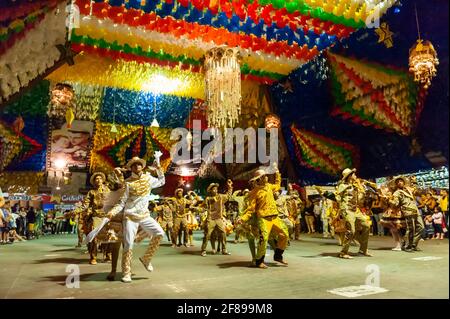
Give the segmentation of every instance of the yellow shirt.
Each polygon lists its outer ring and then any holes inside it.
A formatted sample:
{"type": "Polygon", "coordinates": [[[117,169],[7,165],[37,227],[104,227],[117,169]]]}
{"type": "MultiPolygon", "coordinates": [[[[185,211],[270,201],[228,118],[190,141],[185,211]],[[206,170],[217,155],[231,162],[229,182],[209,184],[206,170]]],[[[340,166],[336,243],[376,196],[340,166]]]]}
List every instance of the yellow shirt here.
{"type": "Polygon", "coordinates": [[[248,205],[243,214],[242,218],[241,218],[243,222],[248,221],[255,212],[258,218],[264,217],[275,216],[279,215],[278,214],[277,205],[273,195],[273,191],[279,191],[281,184],[281,176],[279,172],[275,173],[276,179],[274,184],[268,183],[262,186],[258,186],[253,189],[248,195],[248,205]]]}
{"type": "Polygon", "coordinates": [[[447,197],[442,197],[439,201],[439,205],[442,211],[444,212],[448,212],[448,197],[446,196],[447,197]]]}

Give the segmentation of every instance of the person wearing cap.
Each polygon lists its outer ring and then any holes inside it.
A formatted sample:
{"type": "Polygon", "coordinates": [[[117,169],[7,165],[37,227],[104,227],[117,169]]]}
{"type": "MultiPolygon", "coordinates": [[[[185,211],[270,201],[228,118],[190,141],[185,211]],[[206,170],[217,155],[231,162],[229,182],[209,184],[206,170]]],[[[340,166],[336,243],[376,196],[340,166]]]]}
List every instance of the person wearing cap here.
{"type": "Polygon", "coordinates": [[[125,180],[125,190],[119,201],[108,213],[107,217],[111,219],[116,215],[123,211],[123,232],[122,275],[122,282],[128,283],[132,281],[131,274],[131,265],[133,244],[139,228],[140,227],[150,236],[152,237],[143,257],[138,258],[147,271],[153,271],[151,260],[154,254],[157,250],[164,235],[164,231],[161,227],[150,215],[148,207],[152,189],[165,185],[165,178],[159,163],[159,159],[162,153],[158,151],[155,154],[155,161],[157,178],[153,177],[150,172],[143,172],[146,165],[146,161],[138,157],[134,157],[127,163],[126,168],[132,172],[131,176],[125,180]]]}
{"type": "Polygon", "coordinates": [[[356,231],[358,228],[359,234],[357,239],[360,244],[359,254],[370,257],[371,255],[368,251],[369,225],[366,216],[360,211],[359,207],[362,203],[364,199],[364,195],[365,191],[355,174],[356,169],[345,168],[342,173],[342,178],[337,187],[335,195],[338,202],[341,216],[345,219],[346,225],[346,230],[341,252],[339,254],[339,258],[349,259],[353,258],[348,253],[350,244],[356,236],[356,231]]]}
{"type": "Polygon", "coordinates": [[[290,238],[293,233],[294,225],[293,221],[291,219],[288,208],[287,200],[287,196],[282,194],[281,195],[281,190],[279,190],[274,192],[274,198],[276,202],[278,213],[279,218],[283,221],[288,229],[289,237],[290,238]]]}
{"type": "Polygon", "coordinates": [[[220,232],[219,241],[221,245],[222,253],[224,255],[230,255],[226,248],[226,238],[227,234],[226,229],[226,221],[224,217],[226,216],[225,203],[231,198],[232,192],[232,184],[231,180],[227,180],[227,194],[219,194],[218,192],[219,184],[215,183],[212,183],[208,186],[207,191],[209,195],[204,201],[203,206],[206,210],[207,214],[206,219],[206,230],[203,240],[201,248],[201,256],[206,257],[206,248],[211,235],[216,227],[220,232]]]}
{"type": "MultiPolygon", "coordinates": [[[[76,209],[72,214],[83,216],[84,231],[86,235],[101,223],[102,218],[106,216],[103,210],[103,202],[106,194],[107,194],[111,191],[105,183],[106,179],[105,173],[99,172],[94,172],[90,178],[90,182],[94,189],[90,190],[86,196],[81,206],[76,209]]],[[[97,240],[95,239],[87,245],[90,256],[89,264],[93,265],[97,264],[97,240]]]]}
{"type": "Polygon", "coordinates": [[[276,163],[274,163],[273,168],[275,175],[275,184],[268,183],[267,171],[263,169],[259,169],[255,171],[253,177],[249,180],[257,185],[250,193],[248,199],[248,205],[244,213],[238,222],[239,223],[248,221],[255,213],[259,230],[259,239],[257,251],[255,258],[256,260],[256,266],[263,269],[268,268],[264,263],[264,259],[266,252],[269,236],[273,236],[277,238],[277,242],[274,256],[274,260],[285,265],[289,264],[283,258],[283,254],[288,244],[289,233],[287,228],[283,221],[278,216],[278,212],[276,203],[273,192],[279,191],[281,184],[281,176],[278,170],[276,163]]]}
{"type": "Polygon", "coordinates": [[[424,227],[423,220],[419,212],[416,202],[414,189],[406,186],[406,179],[401,176],[394,179],[396,189],[389,201],[393,206],[399,208],[403,215],[406,223],[405,244],[404,251],[410,252],[413,251],[419,251],[418,246],[424,227]]]}

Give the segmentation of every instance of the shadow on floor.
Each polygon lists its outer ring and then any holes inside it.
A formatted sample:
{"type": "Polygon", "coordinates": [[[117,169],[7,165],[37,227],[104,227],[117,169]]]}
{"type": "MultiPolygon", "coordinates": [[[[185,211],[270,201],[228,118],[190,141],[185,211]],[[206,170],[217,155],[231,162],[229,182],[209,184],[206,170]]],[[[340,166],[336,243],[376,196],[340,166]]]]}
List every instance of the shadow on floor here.
{"type": "Polygon", "coordinates": [[[221,268],[232,268],[236,267],[243,268],[256,268],[250,264],[252,263],[248,261],[236,261],[234,262],[230,262],[217,264],[218,267],[221,268]]]}
{"type": "Polygon", "coordinates": [[[75,247],[74,248],[60,249],[50,251],[53,252],[63,252],[72,251],[76,251],[79,249],[75,247]]]}
{"type": "Polygon", "coordinates": [[[338,258],[339,252],[327,253],[329,252],[323,252],[325,253],[321,253],[317,255],[307,256],[301,256],[299,257],[306,258],[312,258],[329,257],[334,257],[338,258]]]}
{"type": "Polygon", "coordinates": [[[86,259],[80,259],[64,257],[60,257],[62,258],[54,258],[37,260],[33,263],[36,264],[56,263],[71,264],[79,264],[86,263],[86,259]]]}
{"type": "MultiPolygon", "coordinates": [[[[109,273],[110,272],[102,272],[98,273],[82,274],[79,277],[81,282],[108,282],[107,277],[109,273]]],[[[57,275],[53,276],[47,276],[40,280],[42,282],[52,281],[53,282],[58,282],[59,285],[63,286],[67,285],[66,284],[67,275],[57,275]]],[[[143,280],[146,279],[150,279],[147,277],[138,277],[132,276],[132,280],[135,281],[143,280]]],[[[121,277],[122,276],[120,272],[118,272],[115,277],[115,281],[120,281],[121,277]]]]}

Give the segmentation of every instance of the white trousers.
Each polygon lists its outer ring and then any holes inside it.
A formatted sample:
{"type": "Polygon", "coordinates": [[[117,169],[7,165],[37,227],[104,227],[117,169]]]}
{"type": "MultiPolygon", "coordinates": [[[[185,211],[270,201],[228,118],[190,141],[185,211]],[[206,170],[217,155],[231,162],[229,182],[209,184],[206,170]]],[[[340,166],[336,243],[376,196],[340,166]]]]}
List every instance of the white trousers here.
{"type": "Polygon", "coordinates": [[[135,222],[125,217],[123,220],[124,244],[124,251],[127,251],[133,248],[133,244],[139,227],[140,225],[144,231],[151,237],[156,236],[164,236],[165,234],[162,228],[152,217],[148,217],[138,222],[135,222]]]}

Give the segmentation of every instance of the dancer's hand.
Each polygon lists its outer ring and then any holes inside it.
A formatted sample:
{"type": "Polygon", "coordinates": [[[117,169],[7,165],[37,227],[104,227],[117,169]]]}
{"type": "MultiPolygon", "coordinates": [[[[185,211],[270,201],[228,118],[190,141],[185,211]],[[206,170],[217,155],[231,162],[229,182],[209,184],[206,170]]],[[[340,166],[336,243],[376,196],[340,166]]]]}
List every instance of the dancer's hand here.
{"type": "Polygon", "coordinates": [[[158,152],[157,150],[154,154],[155,159],[155,163],[158,168],[160,167],[160,158],[163,154],[162,152],[158,150],[158,152]]]}
{"type": "Polygon", "coordinates": [[[123,175],[122,168],[118,167],[117,166],[114,170],[114,174],[115,173],[117,177],[123,177],[123,175]]]}

